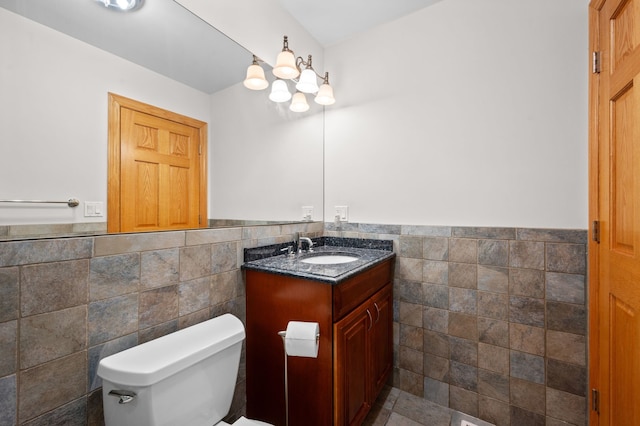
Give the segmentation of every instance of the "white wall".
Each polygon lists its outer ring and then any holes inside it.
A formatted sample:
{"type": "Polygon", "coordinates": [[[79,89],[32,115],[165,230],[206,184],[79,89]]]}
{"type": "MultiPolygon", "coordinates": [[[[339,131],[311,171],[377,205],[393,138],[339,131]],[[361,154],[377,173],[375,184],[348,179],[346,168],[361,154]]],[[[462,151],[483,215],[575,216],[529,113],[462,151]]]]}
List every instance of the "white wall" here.
{"type": "MultiPolygon", "coordinates": [[[[112,92],[205,121],[210,118],[210,96],[200,92],[5,10],[0,8],[0,26],[3,35],[0,39],[0,167],[0,199],[31,199],[64,200],[75,197],[82,201],[102,201],[106,204],[107,178],[107,93],[112,92]]],[[[0,208],[0,225],[46,223],[105,222],[106,217],[92,219],[84,217],[83,205],[72,209],[64,205],[16,205],[2,204],[0,208]]]]}
{"type": "Polygon", "coordinates": [[[330,71],[338,102],[326,112],[326,219],[334,217],[333,205],[348,205],[352,222],[468,226],[505,226],[571,228],[587,228],[587,145],[588,13],[584,0],[542,0],[532,1],[494,0],[446,0],[324,51],[326,67],[330,71]]]}
{"type": "Polygon", "coordinates": [[[288,110],[288,104],[276,104],[268,99],[268,91],[252,91],[239,84],[212,95],[212,114],[210,130],[212,137],[210,180],[209,217],[219,219],[265,220],[270,219],[297,221],[302,219],[302,206],[314,207],[313,220],[322,220],[323,208],[323,110],[308,97],[310,108],[307,113],[295,113],[288,110]]]}

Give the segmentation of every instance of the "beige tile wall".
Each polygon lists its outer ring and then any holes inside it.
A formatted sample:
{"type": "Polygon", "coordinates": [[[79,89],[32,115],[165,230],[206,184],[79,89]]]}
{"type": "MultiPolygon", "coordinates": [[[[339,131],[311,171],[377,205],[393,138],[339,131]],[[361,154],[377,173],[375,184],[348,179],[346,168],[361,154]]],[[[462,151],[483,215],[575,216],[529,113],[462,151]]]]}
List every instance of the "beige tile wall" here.
{"type": "MultiPolygon", "coordinates": [[[[295,224],[88,237],[78,237],[0,242],[0,425],[103,425],[101,382],[95,371],[101,358],[138,344],[227,312],[244,319],[244,285],[240,268],[244,248],[290,241],[293,231],[312,236],[322,235],[323,223],[295,224]]],[[[244,412],[244,371],[240,371],[231,418],[244,412]]]]}

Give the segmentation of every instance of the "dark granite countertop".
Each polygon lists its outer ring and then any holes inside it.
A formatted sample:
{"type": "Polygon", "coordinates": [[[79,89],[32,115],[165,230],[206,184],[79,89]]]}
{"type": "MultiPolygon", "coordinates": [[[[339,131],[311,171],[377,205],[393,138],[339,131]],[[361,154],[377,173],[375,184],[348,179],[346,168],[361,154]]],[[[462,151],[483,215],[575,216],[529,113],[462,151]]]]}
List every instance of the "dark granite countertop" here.
{"type": "Polygon", "coordinates": [[[273,273],[318,281],[330,284],[337,284],[358,274],[388,259],[396,257],[392,250],[392,242],[384,240],[365,240],[346,238],[327,238],[323,237],[319,239],[313,239],[314,243],[313,252],[293,255],[279,254],[281,248],[285,248],[292,243],[249,249],[245,249],[245,262],[242,268],[246,270],[253,270],[273,273]],[[302,262],[303,259],[323,254],[332,254],[351,255],[359,259],[348,263],[321,265],[302,262]]]}

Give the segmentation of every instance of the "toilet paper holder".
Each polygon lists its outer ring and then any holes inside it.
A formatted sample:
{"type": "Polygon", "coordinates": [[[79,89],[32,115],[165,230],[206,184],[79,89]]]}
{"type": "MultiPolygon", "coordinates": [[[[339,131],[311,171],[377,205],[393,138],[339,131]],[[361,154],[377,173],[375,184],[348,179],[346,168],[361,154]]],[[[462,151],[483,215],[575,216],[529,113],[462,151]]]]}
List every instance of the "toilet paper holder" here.
{"type": "MultiPolygon", "coordinates": [[[[282,339],[284,355],[284,380],[285,402],[285,426],[289,426],[289,413],[288,404],[289,406],[288,397],[288,373],[287,362],[288,356],[286,348],[286,329],[277,333],[282,339]]],[[[320,333],[316,333],[316,343],[320,342],[319,341],[320,333]]]]}

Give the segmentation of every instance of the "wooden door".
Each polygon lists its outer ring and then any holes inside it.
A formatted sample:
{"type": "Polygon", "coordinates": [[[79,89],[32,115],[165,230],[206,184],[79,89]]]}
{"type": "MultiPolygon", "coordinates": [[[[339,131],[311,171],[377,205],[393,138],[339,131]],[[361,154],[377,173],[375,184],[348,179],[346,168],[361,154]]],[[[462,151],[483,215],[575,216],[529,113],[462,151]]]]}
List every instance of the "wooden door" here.
{"type": "Polygon", "coordinates": [[[110,94],[110,154],[108,204],[108,232],[133,232],[196,228],[206,224],[206,123],[115,95],[110,94]]]}
{"type": "Polygon", "coordinates": [[[591,79],[590,201],[590,217],[600,224],[600,243],[590,242],[590,306],[591,312],[590,343],[590,375],[593,392],[590,419],[592,425],[628,426],[640,426],[640,0],[595,0],[591,6],[591,43],[593,50],[600,52],[600,72],[591,79]]]}
{"type": "Polygon", "coordinates": [[[334,324],[334,336],[335,340],[334,357],[334,409],[336,426],[360,425],[371,407],[369,386],[370,382],[370,353],[370,330],[373,324],[373,317],[369,308],[369,304],[365,303],[334,324]]]}

